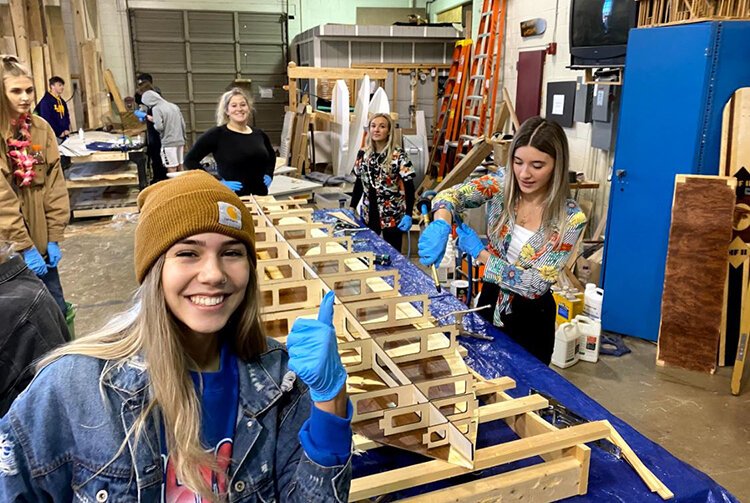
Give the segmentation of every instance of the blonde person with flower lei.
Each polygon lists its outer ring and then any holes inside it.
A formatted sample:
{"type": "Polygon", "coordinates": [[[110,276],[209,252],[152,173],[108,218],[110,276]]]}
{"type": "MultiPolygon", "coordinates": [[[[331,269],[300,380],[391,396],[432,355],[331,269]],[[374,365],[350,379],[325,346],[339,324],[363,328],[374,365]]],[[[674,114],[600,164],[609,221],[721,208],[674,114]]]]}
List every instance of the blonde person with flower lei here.
{"type": "Polygon", "coordinates": [[[63,238],[64,230],[69,220],[70,208],[55,133],[45,120],[32,114],[34,99],[33,78],[28,68],[21,64],[15,56],[0,55],[2,67],[0,78],[0,197],[0,240],[12,241],[21,253],[27,265],[45,284],[63,313],[67,310],[57,270],[62,255],[58,244],[63,238]]]}
{"type": "Polygon", "coordinates": [[[433,221],[422,234],[419,241],[420,262],[427,266],[440,263],[453,221],[461,216],[464,210],[489,203],[487,213],[488,244],[484,243],[472,229],[465,224],[457,225],[458,248],[471,255],[475,263],[484,264],[483,286],[477,304],[493,306],[481,313],[484,318],[498,326],[528,351],[548,365],[553,351],[555,326],[555,303],[550,291],[585,225],[586,218],[570,195],[568,175],[569,156],[567,139],[560,125],[539,117],[532,117],[523,123],[515,136],[509,152],[510,165],[493,174],[470,180],[440,192],[432,201],[433,221]]]}

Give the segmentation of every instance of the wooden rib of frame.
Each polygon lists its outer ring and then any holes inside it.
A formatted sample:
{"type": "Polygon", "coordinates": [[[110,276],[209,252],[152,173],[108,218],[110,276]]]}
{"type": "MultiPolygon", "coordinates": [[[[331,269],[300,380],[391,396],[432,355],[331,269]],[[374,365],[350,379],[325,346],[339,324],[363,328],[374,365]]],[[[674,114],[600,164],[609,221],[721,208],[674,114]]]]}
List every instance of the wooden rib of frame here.
{"type": "Polygon", "coordinates": [[[414,502],[499,501],[504,498],[553,501],[587,493],[590,453],[585,443],[606,438],[623,447],[627,458],[651,490],[668,500],[672,493],[644,466],[607,421],[597,421],[559,430],[535,412],[549,406],[546,399],[536,394],[515,398],[505,392],[515,387],[515,382],[507,377],[486,380],[465,365],[456,337],[459,331],[456,325],[438,326],[430,315],[428,295],[399,296],[399,273],[395,270],[375,270],[373,253],[353,251],[351,238],[333,238],[330,227],[312,222],[312,213],[293,206],[279,211],[275,201],[265,197],[259,202],[247,200],[257,222],[258,271],[261,294],[265,297],[262,315],[267,334],[283,342],[297,317],[317,318],[320,301],[325,291],[334,290],[337,296],[333,320],[340,356],[348,374],[347,388],[353,407],[354,448],[363,451],[389,445],[426,455],[429,461],[353,479],[349,501],[359,501],[523,459],[540,457],[543,462],[405,500],[414,502]],[[476,450],[475,446],[479,425],[502,420],[519,438],[476,450]]]}

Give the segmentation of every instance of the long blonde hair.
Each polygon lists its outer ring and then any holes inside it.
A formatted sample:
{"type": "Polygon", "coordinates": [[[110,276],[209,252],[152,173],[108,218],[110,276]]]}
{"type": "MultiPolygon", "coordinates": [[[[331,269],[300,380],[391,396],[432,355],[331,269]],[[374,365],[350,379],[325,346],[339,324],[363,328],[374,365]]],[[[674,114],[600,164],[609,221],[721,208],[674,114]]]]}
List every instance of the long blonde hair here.
{"type": "MultiPolygon", "coordinates": [[[[108,373],[120,367],[123,363],[137,355],[143,356],[149,376],[149,395],[145,407],[110,462],[114,461],[126,448],[131,437],[136,445],[145,429],[149,416],[156,411],[163,420],[167,449],[179,480],[193,491],[211,501],[219,500],[201,474],[200,467],[208,467],[221,474],[213,454],[201,445],[201,406],[188,370],[197,366],[184,350],[182,343],[183,334],[166,304],[161,279],[165,259],[163,254],[154,264],[136,293],[134,307],[116,317],[102,329],[59,348],[44,357],[38,364],[38,371],[66,354],[87,355],[108,361],[100,377],[100,388],[104,397],[103,382],[108,373]]],[[[244,299],[222,331],[230,350],[242,361],[249,361],[266,350],[265,332],[260,317],[260,299],[257,277],[253,262],[249,258],[250,276],[244,299]]]]}
{"type": "Polygon", "coordinates": [[[216,125],[221,126],[228,123],[229,119],[227,111],[231,98],[235,96],[241,96],[246,100],[250,113],[248,119],[248,123],[252,120],[254,107],[253,109],[254,102],[244,89],[238,87],[234,87],[223,94],[220,98],[216,111],[216,125]]]}
{"type": "Polygon", "coordinates": [[[394,132],[394,124],[392,119],[389,114],[381,113],[375,113],[368,121],[368,138],[365,150],[365,154],[368,155],[376,151],[374,142],[369,134],[369,127],[373,120],[381,117],[386,119],[388,126],[388,139],[384,151],[386,152],[385,163],[390,163],[393,155],[393,152],[396,147],[393,142],[394,132]]]}
{"type": "Polygon", "coordinates": [[[493,227],[493,232],[498,233],[507,224],[514,222],[515,218],[515,210],[520,198],[520,192],[514,170],[513,165],[516,150],[521,147],[531,146],[555,159],[552,177],[548,184],[542,219],[542,223],[548,237],[554,230],[563,233],[567,219],[566,204],[570,196],[570,187],[568,175],[569,163],[569,152],[567,138],[563,129],[556,123],[537,116],[528,119],[521,125],[512,142],[509,151],[509,162],[505,172],[504,199],[504,207],[499,219],[493,227]]]}
{"type": "Polygon", "coordinates": [[[11,112],[11,107],[6,94],[5,81],[6,77],[27,77],[33,82],[33,77],[31,72],[28,67],[20,62],[15,55],[0,55],[0,59],[2,66],[0,77],[0,134],[4,140],[11,137],[14,134],[11,122],[16,119],[11,112]]]}

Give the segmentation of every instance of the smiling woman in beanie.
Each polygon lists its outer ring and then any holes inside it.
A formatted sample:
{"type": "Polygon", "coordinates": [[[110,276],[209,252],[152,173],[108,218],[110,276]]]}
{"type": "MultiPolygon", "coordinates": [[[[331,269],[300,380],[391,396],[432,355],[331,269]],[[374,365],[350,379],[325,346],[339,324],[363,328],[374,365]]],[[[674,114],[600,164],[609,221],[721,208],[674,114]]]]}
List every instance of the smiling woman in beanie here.
{"type": "Polygon", "coordinates": [[[118,316],[100,330],[56,350],[41,361],[38,374],[0,422],[0,501],[288,501],[347,501],[351,474],[351,406],[345,391],[346,374],[338,356],[332,320],[334,298],[331,292],[322,301],[318,320],[297,320],[289,335],[286,348],[264,336],[260,313],[252,217],[237,195],[205,172],[197,171],[149,187],[139,195],[140,217],[135,236],[135,272],[140,284],[133,309],[118,316]]]}

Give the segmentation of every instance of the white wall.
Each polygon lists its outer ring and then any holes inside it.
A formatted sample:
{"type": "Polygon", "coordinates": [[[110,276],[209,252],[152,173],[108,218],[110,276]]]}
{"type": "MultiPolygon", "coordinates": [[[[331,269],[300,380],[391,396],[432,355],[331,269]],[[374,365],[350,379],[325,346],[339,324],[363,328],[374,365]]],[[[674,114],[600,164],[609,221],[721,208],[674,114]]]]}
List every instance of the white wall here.
{"type": "MultiPolygon", "coordinates": [[[[557,41],[557,55],[547,55],[543,76],[541,113],[544,115],[547,82],[553,81],[576,80],[583,72],[566,69],[570,62],[568,35],[570,0],[508,0],[508,10],[504,42],[503,67],[500,85],[507,88],[514,103],[516,93],[517,77],[516,65],[520,51],[544,49],[550,42],[557,41]],[[544,35],[522,39],[520,35],[520,21],[543,17],[547,22],[547,29],[544,35]]],[[[609,194],[609,184],[606,179],[613,157],[610,153],[590,148],[591,132],[591,125],[575,123],[574,127],[565,129],[569,142],[571,157],[571,168],[576,171],[583,171],[587,179],[600,182],[600,188],[596,190],[587,189],[580,191],[578,199],[593,202],[593,209],[589,217],[589,232],[593,231],[600,219],[606,217],[606,206],[609,194]]],[[[466,0],[437,0],[429,5],[430,18],[434,22],[438,13],[466,3],[466,0]]],[[[476,37],[480,12],[483,5],[483,0],[472,0],[473,18],[472,37],[476,37]]]]}
{"type": "MultiPolygon", "coordinates": [[[[583,75],[583,71],[573,71],[566,68],[570,63],[570,54],[568,38],[570,0],[509,0],[506,27],[504,62],[502,85],[506,87],[515,102],[517,75],[516,65],[520,51],[541,49],[551,42],[557,41],[557,55],[546,55],[543,75],[541,112],[544,116],[547,83],[551,81],[574,81],[583,75]],[[543,35],[522,39],[520,32],[520,21],[543,17],[547,22],[547,30],[543,35]]],[[[606,218],[606,209],[609,193],[609,183],[606,179],[613,157],[610,153],[590,147],[591,135],[591,124],[574,123],[573,127],[565,129],[569,143],[571,158],[571,169],[584,172],[587,179],[600,182],[600,189],[581,189],[578,200],[590,200],[594,204],[589,220],[589,232],[593,232],[601,217],[606,218]]]]}

